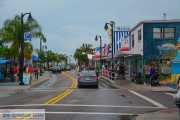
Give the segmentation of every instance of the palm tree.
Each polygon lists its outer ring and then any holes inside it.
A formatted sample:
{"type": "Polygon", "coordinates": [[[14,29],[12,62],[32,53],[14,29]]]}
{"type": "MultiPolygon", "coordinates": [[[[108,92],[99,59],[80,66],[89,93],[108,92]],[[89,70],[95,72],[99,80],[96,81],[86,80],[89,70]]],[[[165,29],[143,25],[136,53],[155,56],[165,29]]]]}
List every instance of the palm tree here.
{"type": "Polygon", "coordinates": [[[93,53],[93,49],[91,44],[85,44],[85,43],[79,48],[77,48],[74,54],[75,61],[76,59],[78,63],[78,65],[82,66],[80,65],[87,65],[89,62],[87,54],[92,54],[93,53]]]}
{"type": "MultiPolygon", "coordinates": [[[[21,19],[19,15],[16,15],[13,19],[9,19],[4,22],[3,26],[0,30],[0,39],[6,44],[10,44],[10,50],[14,51],[13,52],[13,54],[9,56],[15,60],[17,60],[17,58],[19,54],[19,49],[21,37],[23,34],[21,28],[21,19]]],[[[46,41],[46,39],[43,34],[40,26],[36,20],[31,21],[33,22],[25,22],[24,25],[24,32],[30,32],[33,37],[35,38],[39,38],[41,40],[46,41]]],[[[32,52],[33,48],[31,44],[29,43],[25,43],[25,59],[30,59],[31,57],[32,52]]]]}

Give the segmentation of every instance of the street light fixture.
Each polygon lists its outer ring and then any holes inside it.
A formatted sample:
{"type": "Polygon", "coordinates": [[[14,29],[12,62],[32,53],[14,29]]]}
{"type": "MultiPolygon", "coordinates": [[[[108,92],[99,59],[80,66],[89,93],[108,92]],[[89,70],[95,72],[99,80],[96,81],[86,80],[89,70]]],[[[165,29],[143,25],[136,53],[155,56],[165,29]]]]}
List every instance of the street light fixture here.
{"type": "Polygon", "coordinates": [[[102,70],[102,37],[100,35],[96,35],[95,40],[96,41],[98,41],[99,39],[100,43],[100,67],[102,70]]]}
{"type": "Polygon", "coordinates": [[[114,52],[114,34],[115,22],[114,21],[110,21],[110,22],[105,24],[104,28],[107,32],[108,29],[111,29],[111,38],[112,36],[111,40],[112,38],[111,45],[111,53],[112,65],[111,63],[112,67],[112,71],[113,69],[113,64],[114,54],[113,50],[114,52]]]}
{"type": "Polygon", "coordinates": [[[27,18],[28,22],[32,22],[33,20],[33,19],[30,12],[28,13],[21,13],[21,33],[20,48],[19,63],[19,78],[20,82],[19,85],[24,85],[23,78],[24,64],[24,20],[23,20],[26,15],[28,15],[28,20],[27,18]]]}

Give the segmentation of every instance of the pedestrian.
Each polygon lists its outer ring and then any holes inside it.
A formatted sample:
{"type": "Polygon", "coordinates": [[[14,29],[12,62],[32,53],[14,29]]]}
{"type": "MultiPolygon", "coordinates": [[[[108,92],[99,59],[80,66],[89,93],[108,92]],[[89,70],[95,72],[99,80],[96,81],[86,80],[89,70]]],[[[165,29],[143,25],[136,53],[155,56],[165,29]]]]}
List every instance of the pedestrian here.
{"type": "Polygon", "coordinates": [[[33,67],[31,66],[29,66],[27,72],[29,76],[30,80],[30,85],[31,83],[33,71],[33,67]]]}
{"type": "Polygon", "coordinates": [[[152,86],[155,78],[155,70],[153,66],[152,66],[150,70],[150,74],[149,72],[150,76],[150,83],[152,86]]]}
{"type": "Polygon", "coordinates": [[[98,64],[96,67],[96,76],[99,77],[100,72],[100,68],[98,64]]]}
{"type": "Polygon", "coordinates": [[[19,70],[19,66],[18,68],[17,64],[14,64],[13,68],[13,72],[15,79],[16,82],[18,82],[19,70]]]}
{"type": "Polygon", "coordinates": [[[38,79],[39,75],[39,71],[37,65],[34,69],[35,79],[39,80],[38,79]]]}
{"type": "Polygon", "coordinates": [[[150,78],[150,73],[149,75],[150,71],[149,73],[150,69],[149,65],[145,65],[144,67],[145,79],[145,84],[150,84],[149,80],[150,78]]]}

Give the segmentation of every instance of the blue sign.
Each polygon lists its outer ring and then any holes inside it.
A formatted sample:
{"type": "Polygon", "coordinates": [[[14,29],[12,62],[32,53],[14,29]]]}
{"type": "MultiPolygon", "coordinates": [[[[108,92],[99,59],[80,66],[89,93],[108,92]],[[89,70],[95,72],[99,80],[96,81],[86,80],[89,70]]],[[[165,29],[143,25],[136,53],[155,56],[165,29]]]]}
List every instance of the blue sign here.
{"type": "Polygon", "coordinates": [[[25,32],[24,35],[24,40],[27,41],[31,41],[32,37],[33,36],[29,33],[31,32],[25,32]]]}

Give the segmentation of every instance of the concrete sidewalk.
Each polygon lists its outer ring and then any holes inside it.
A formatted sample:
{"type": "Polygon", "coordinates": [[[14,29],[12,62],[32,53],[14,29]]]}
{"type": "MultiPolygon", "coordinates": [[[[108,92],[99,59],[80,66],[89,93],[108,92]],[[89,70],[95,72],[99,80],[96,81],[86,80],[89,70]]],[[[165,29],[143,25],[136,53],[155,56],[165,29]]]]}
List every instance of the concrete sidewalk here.
{"type": "Polygon", "coordinates": [[[27,85],[21,86],[17,83],[19,82],[0,83],[0,97],[4,97],[9,96],[9,95],[17,92],[20,91],[32,88],[33,87],[37,86],[41,84],[50,79],[50,74],[49,72],[45,72],[42,76],[40,76],[38,80],[35,80],[35,79],[31,81],[31,85],[27,85]]]}
{"type": "Polygon", "coordinates": [[[159,112],[148,113],[140,115],[135,119],[138,120],[180,120],[180,113],[178,109],[174,108],[170,109],[169,109],[158,111],[159,112]]]}
{"type": "Polygon", "coordinates": [[[130,81],[126,80],[110,80],[109,78],[103,77],[102,77],[103,79],[110,83],[116,88],[122,88],[134,90],[139,91],[143,91],[141,90],[147,91],[162,92],[174,92],[172,93],[176,92],[176,90],[172,88],[171,88],[168,86],[152,86],[144,84],[136,84],[130,81]]]}

